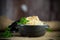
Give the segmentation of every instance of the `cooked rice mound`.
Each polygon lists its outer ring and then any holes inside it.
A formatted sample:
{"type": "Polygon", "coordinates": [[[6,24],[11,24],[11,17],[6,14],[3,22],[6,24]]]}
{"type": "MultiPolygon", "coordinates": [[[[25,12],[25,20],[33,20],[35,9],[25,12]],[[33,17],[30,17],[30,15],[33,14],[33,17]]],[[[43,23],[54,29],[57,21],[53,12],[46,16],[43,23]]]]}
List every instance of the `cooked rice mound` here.
{"type": "Polygon", "coordinates": [[[44,25],[44,23],[37,17],[39,16],[30,16],[25,19],[29,20],[30,21],[25,24],[27,25],[44,25]]]}

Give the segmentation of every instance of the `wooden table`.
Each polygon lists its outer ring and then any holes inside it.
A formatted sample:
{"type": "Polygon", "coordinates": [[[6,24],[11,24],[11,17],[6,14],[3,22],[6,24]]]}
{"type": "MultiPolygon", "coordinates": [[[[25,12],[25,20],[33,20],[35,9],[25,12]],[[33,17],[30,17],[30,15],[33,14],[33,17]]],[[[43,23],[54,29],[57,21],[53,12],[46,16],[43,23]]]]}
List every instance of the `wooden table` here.
{"type": "MultiPolygon", "coordinates": [[[[38,37],[21,37],[15,36],[10,38],[6,38],[4,39],[15,40],[60,40],[60,32],[56,31],[54,32],[46,32],[44,36],[38,37]]],[[[14,34],[18,35],[20,34],[16,33],[14,34]]],[[[5,38],[0,38],[3,39],[5,38]]]]}

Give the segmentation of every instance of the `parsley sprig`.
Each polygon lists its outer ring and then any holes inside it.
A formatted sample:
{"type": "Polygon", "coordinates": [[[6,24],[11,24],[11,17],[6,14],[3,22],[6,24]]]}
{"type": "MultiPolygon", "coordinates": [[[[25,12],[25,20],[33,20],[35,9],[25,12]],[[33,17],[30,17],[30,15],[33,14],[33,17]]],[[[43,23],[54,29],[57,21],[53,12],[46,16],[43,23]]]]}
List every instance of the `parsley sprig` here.
{"type": "Polygon", "coordinates": [[[25,19],[27,18],[23,17],[19,20],[20,21],[16,23],[19,25],[21,24],[25,24],[30,21],[25,19]]]}
{"type": "Polygon", "coordinates": [[[5,38],[12,37],[12,33],[10,32],[10,28],[6,28],[4,32],[0,34],[0,38],[1,37],[5,38]]]}

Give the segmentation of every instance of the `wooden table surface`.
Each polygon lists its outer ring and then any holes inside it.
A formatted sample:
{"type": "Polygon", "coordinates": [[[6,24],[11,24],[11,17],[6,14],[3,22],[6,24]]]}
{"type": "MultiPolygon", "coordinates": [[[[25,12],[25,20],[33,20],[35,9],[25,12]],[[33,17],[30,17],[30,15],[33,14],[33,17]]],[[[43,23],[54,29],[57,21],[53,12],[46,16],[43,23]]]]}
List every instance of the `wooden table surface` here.
{"type": "MultiPolygon", "coordinates": [[[[15,36],[10,38],[6,38],[4,39],[15,40],[60,40],[60,32],[46,32],[44,36],[38,37],[21,37],[15,36]]],[[[5,38],[0,38],[3,39],[5,38]]]]}

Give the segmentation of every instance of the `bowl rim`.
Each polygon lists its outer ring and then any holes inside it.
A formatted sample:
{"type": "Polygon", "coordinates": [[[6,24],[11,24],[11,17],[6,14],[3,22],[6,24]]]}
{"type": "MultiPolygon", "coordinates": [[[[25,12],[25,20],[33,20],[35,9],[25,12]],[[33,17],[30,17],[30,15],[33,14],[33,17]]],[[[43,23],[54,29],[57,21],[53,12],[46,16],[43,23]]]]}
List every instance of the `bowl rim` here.
{"type": "Polygon", "coordinates": [[[49,26],[47,24],[43,25],[31,25],[19,24],[19,26],[49,26]]]}

